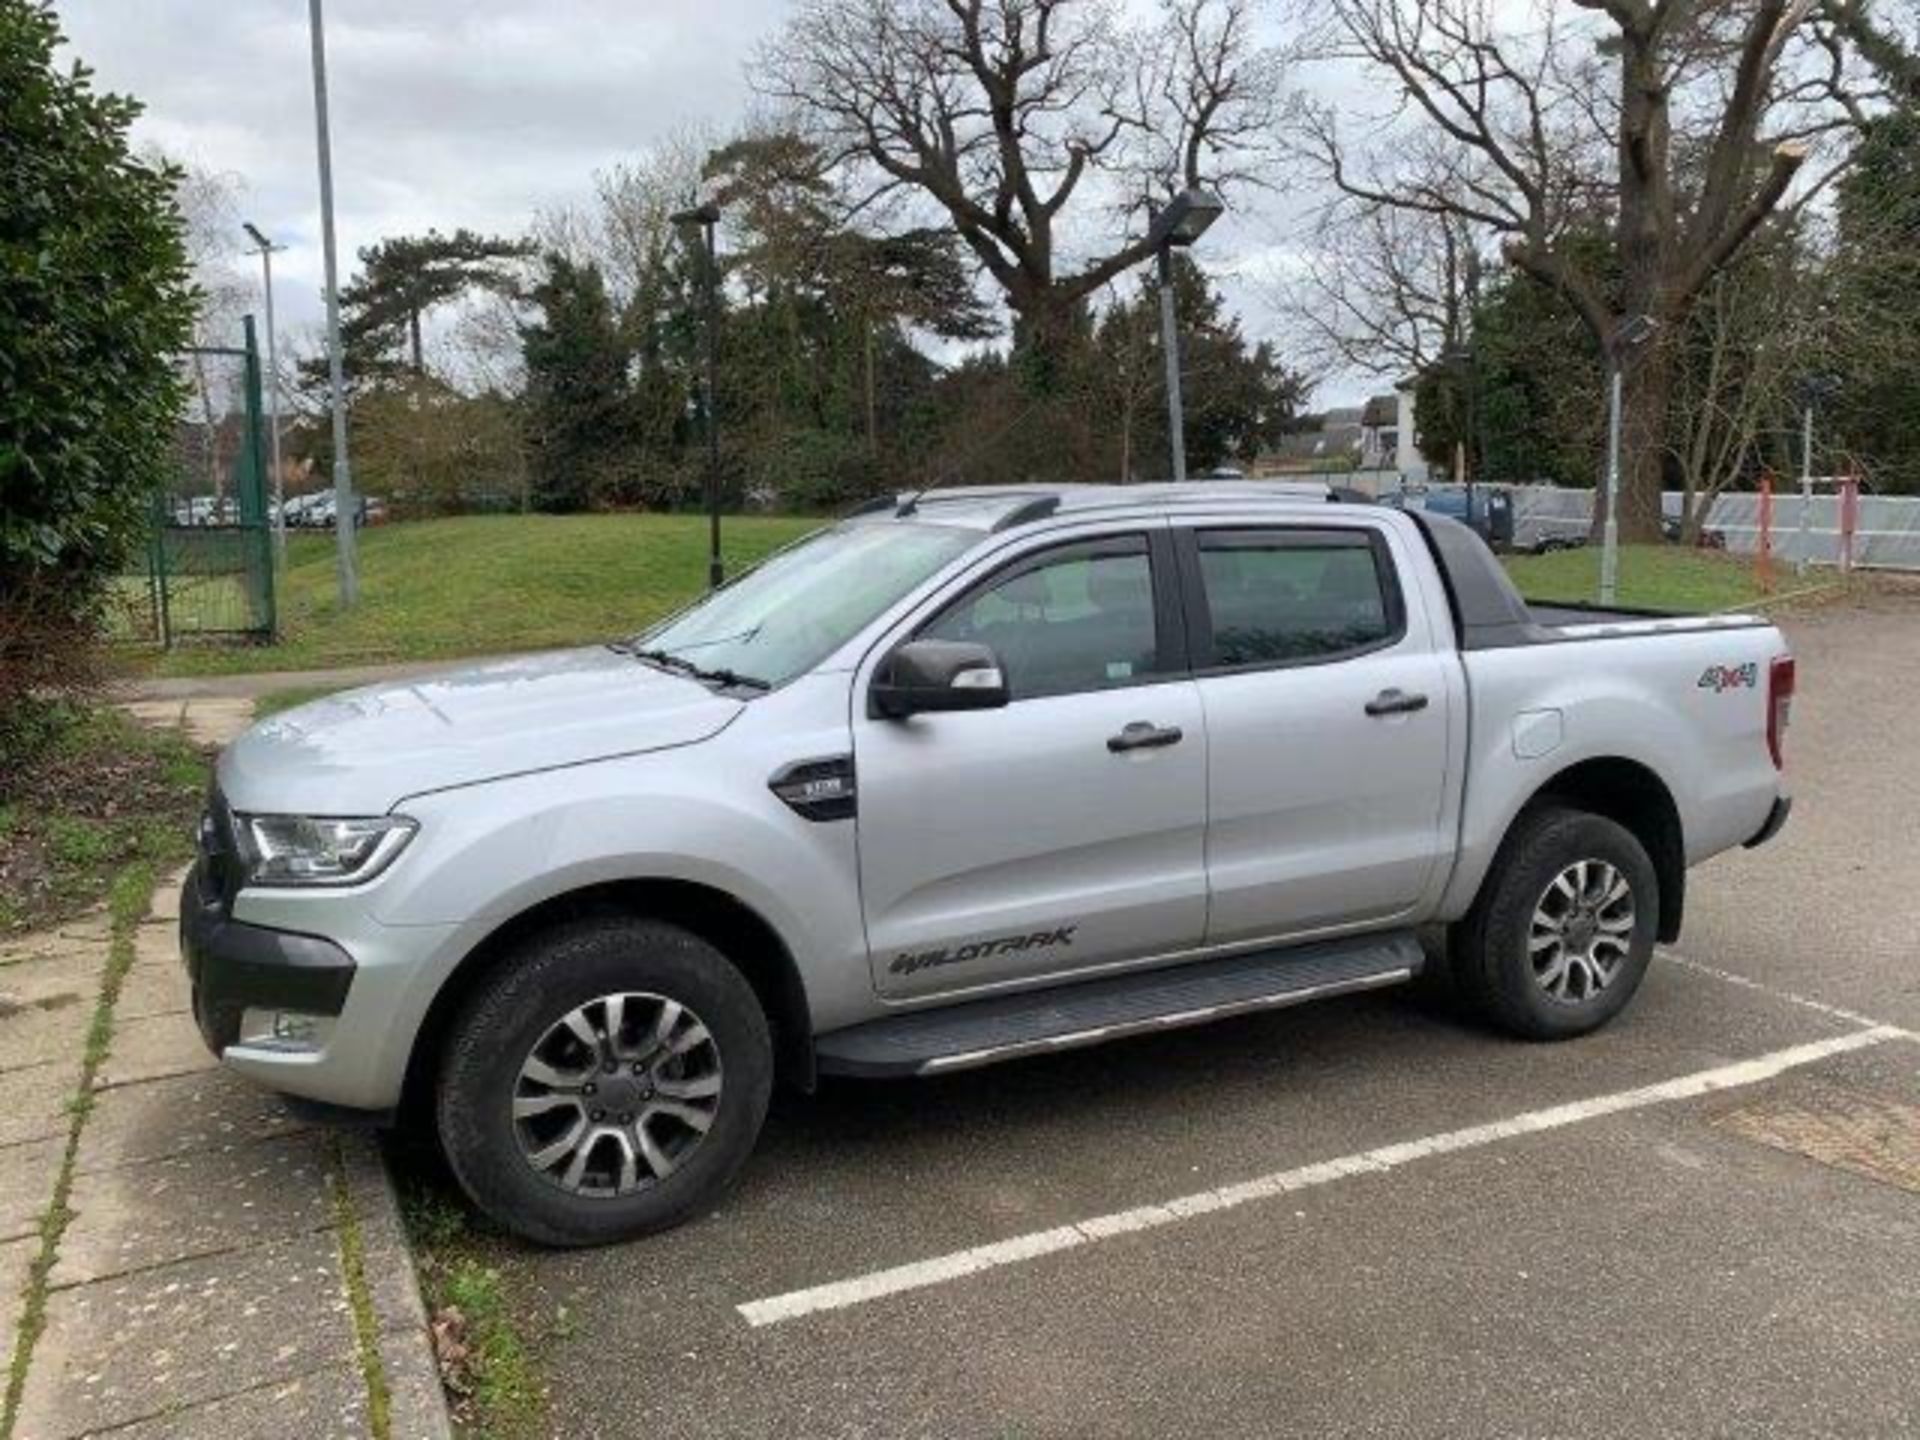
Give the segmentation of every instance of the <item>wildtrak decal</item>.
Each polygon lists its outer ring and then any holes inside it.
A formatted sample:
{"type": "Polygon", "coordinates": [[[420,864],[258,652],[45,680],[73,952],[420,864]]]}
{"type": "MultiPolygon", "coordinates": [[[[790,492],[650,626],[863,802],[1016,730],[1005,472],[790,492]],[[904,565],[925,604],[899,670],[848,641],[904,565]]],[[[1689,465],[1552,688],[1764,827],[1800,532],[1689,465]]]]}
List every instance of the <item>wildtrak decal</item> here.
{"type": "Polygon", "coordinates": [[[1757,687],[1758,682],[1758,665],[1753,661],[1734,667],[1716,665],[1707,667],[1697,682],[1697,688],[1713,690],[1717,694],[1732,689],[1757,687]]]}
{"type": "Polygon", "coordinates": [[[890,974],[910,975],[925,969],[978,960],[1025,950],[1070,945],[1077,926],[1067,925],[1053,930],[973,942],[964,945],[916,952],[901,952],[889,965],[890,974]]]}

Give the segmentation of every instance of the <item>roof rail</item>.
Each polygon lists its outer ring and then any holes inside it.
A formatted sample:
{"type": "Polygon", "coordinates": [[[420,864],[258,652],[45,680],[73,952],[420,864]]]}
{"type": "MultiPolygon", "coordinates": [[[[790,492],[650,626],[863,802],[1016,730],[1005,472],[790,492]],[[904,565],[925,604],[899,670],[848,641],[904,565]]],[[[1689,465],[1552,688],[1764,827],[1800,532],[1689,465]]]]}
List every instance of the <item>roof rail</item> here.
{"type": "Polygon", "coordinates": [[[872,498],[847,511],[844,518],[849,518],[893,509],[899,502],[897,495],[887,495],[872,498]]]}
{"type": "Polygon", "coordinates": [[[998,519],[991,528],[994,534],[1042,519],[1051,515],[1059,508],[1060,498],[1057,494],[1033,498],[1017,507],[998,519]]]}

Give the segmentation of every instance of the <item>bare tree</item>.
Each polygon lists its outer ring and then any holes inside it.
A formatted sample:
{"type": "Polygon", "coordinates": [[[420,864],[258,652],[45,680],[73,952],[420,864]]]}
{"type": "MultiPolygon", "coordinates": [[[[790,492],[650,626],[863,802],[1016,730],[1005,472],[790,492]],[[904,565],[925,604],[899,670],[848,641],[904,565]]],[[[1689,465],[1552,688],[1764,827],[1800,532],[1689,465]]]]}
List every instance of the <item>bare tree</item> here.
{"type": "Polygon", "coordinates": [[[206,349],[238,347],[241,319],[253,302],[254,288],[237,268],[243,249],[239,206],[243,185],[237,175],[183,165],[174,197],[182,218],[182,234],[198,296],[190,352],[186,359],[200,427],[199,446],[208,492],[218,500],[224,498],[232,448],[223,423],[237,397],[239,375],[229,366],[210,365],[206,349]]]}
{"type": "Polygon", "coordinates": [[[1821,9],[1835,36],[1854,46],[1862,58],[1910,103],[1920,102],[1920,0],[1832,0],[1822,0],[1821,9]]]}
{"type": "MultiPolygon", "coordinates": [[[[1834,174],[1832,166],[1801,170],[1823,139],[1855,122],[1847,104],[1847,57],[1822,45],[1813,0],[1572,0],[1581,15],[1570,21],[1547,0],[1535,4],[1531,25],[1489,0],[1331,0],[1330,55],[1360,63],[1391,80],[1401,98],[1398,114],[1366,144],[1324,109],[1310,124],[1312,150],[1337,188],[1374,205],[1461,220],[1497,234],[1508,261],[1567,299],[1603,353],[1616,353],[1626,320],[1645,315],[1669,338],[1684,324],[1705,289],[1771,215],[1803,202],[1834,174]],[[1598,264],[1573,239],[1603,227],[1612,235],[1611,254],[1598,264]]],[[[1656,341],[1626,365],[1621,532],[1633,539],[1657,538],[1673,375],[1672,346],[1656,341]]]]}
{"type": "Polygon", "coordinates": [[[797,16],[754,62],[755,79],[854,180],[859,205],[905,194],[935,204],[1015,311],[1027,341],[1052,354],[1088,297],[1151,254],[1143,213],[1150,198],[1195,185],[1230,192],[1255,181],[1283,102],[1283,58],[1254,37],[1254,0],[1164,0],[1160,22],[1144,30],[1126,25],[1119,6],[1099,0],[802,0],[797,16]],[[1085,248],[1078,260],[1065,255],[1074,239],[1085,248]],[[1103,227],[1085,217],[1105,210],[1103,227]]]}
{"type": "Polygon", "coordinates": [[[1473,227],[1458,217],[1351,200],[1331,206],[1321,216],[1294,273],[1279,278],[1274,300],[1302,334],[1306,361],[1318,371],[1358,371],[1397,378],[1422,371],[1468,343],[1482,262],[1473,227]]]}

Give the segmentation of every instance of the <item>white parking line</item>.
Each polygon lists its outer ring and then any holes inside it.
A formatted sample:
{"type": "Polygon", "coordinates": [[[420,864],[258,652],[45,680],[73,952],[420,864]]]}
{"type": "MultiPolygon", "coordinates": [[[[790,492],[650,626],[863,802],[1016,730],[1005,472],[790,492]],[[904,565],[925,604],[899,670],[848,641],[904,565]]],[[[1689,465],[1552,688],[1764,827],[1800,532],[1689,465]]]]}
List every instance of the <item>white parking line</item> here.
{"type": "MultiPolygon", "coordinates": [[[[1662,958],[1685,969],[1849,1024],[1887,1028],[1898,1028],[1868,1016],[1758,981],[1746,976],[1696,961],[1664,947],[1655,952],[1662,958]]],[[[1913,1031],[1905,1031],[1905,1038],[1920,1039],[1913,1031]]]]}
{"type": "Polygon", "coordinates": [[[1498,1121],[1380,1147],[1181,1197],[1161,1204],[1148,1205],[738,1305],[737,1311],[751,1327],[761,1327],[952,1281],[987,1270],[1323,1185],[1351,1175],[1382,1173],[1433,1156],[1467,1150],[1607,1116],[1766,1081],[1792,1069],[1910,1035],[1894,1026],[1873,1026],[1650,1085],[1518,1114],[1498,1121]]]}

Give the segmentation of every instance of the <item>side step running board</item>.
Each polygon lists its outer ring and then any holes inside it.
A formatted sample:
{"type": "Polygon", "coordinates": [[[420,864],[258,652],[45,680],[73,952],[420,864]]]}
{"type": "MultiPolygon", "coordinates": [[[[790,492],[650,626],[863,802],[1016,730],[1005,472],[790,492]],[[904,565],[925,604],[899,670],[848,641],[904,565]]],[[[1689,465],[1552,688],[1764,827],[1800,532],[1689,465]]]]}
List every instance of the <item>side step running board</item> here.
{"type": "Polygon", "coordinates": [[[1089,1045],[1124,1036],[1191,1025],[1228,1016],[1393,985],[1411,979],[1425,963],[1421,947],[1413,932],[1393,932],[1256,952],[890,1016],[819,1036],[815,1056],[820,1072],[871,1077],[945,1073],[1023,1056],[1089,1045]]]}

